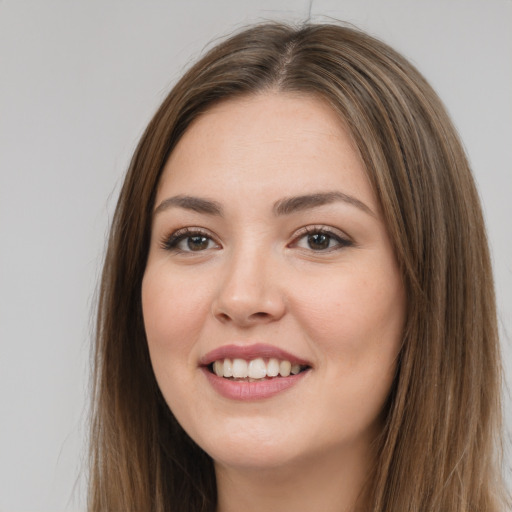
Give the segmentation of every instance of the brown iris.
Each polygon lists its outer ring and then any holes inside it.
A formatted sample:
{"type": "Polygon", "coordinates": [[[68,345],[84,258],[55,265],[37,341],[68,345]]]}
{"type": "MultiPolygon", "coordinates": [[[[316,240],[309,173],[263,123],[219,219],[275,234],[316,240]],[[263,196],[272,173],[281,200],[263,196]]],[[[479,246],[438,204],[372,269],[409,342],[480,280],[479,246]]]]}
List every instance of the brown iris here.
{"type": "Polygon", "coordinates": [[[310,234],[308,237],[308,244],[311,249],[316,250],[323,250],[328,248],[330,243],[331,238],[329,235],[322,233],[318,233],[314,234],[310,234]]]}
{"type": "Polygon", "coordinates": [[[195,235],[197,236],[192,236],[188,237],[187,242],[187,247],[192,251],[199,251],[204,250],[208,248],[209,240],[211,240],[207,237],[200,235],[195,235]]]}

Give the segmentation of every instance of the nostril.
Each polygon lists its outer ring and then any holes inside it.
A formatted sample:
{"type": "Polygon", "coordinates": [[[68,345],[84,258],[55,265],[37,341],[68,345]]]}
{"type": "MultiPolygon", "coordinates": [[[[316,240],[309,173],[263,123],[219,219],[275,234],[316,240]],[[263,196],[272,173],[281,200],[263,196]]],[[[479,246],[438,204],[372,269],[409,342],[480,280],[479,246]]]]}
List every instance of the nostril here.
{"type": "Polygon", "coordinates": [[[216,316],[222,321],[225,322],[230,320],[230,318],[228,314],[221,312],[216,316]]]}
{"type": "Polygon", "coordinates": [[[258,312],[251,315],[251,317],[258,319],[263,319],[269,316],[270,316],[269,313],[262,312],[258,312]]]}

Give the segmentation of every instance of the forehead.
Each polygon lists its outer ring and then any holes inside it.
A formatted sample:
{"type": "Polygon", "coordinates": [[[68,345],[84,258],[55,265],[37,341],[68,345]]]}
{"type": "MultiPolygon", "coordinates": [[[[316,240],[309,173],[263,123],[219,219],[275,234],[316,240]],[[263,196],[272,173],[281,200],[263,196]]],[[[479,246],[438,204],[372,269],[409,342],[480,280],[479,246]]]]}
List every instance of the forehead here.
{"type": "Polygon", "coordinates": [[[322,189],[342,188],[344,192],[358,194],[364,201],[374,203],[373,197],[363,164],[350,133],[340,118],[326,102],[313,96],[285,93],[268,92],[261,94],[227,100],[214,106],[195,121],[186,131],[167,161],[159,186],[158,197],[170,194],[190,193],[198,189],[214,194],[232,193],[235,188],[264,192],[270,198],[285,192],[292,195],[322,189]]]}

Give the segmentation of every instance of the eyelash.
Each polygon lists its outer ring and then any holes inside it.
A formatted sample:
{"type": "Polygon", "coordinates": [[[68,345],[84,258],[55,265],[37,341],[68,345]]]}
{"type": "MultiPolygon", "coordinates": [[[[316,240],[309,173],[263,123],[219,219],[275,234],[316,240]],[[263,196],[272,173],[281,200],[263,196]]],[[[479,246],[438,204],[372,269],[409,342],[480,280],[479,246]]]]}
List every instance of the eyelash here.
{"type": "Polygon", "coordinates": [[[196,251],[188,250],[179,249],[179,245],[181,242],[194,237],[203,237],[207,239],[216,243],[210,232],[200,228],[183,228],[173,232],[170,236],[163,238],[161,245],[163,249],[170,251],[185,253],[191,253],[196,251]]]}
{"type": "MultiPolygon", "coordinates": [[[[322,235],[327,237],[329,246],[332,240],[337,244],[333,247],[328,247],[324,249],[317,250],[303,247],[302,249],[311,251],[317,253],[328,253],[348,247],[354,246],[352,241],[342,236],[337,232],[324,226],[307,226],[300,229],[294,236],[293,240],[287,247],[299,247],[298,244],[303,238],[315,235],[322,235]]],[[[161,243],[161,247],[166,250],[183,253],[187,253],[202,252],[210,247],[196,251],[192,250],[186,250],[179,247],[180,243],[188,239],[195,237],[202,237],[208,240],[208,244],[212,242],[219,245],[214,239],[209,231],[199,228],[183,228],[174,232],[169,236],[164,238],[161,243]]]]}
{"type": "Polygon", "coordinates": [[[329,238],[329,244],[331,240],[335,241],[338,245],[320,250],[315,250],[311,248],[305,249],[317,253],[327,253],[349,247],[354,245],[352,241],[346,237],[342,236],[339,232],[324,226],[307,226],[300,229],[294,236],[294,240],[291,244],[292,247],[297,247],[299,241],[306,237],[317,235],[323,235],[329,238]]]}

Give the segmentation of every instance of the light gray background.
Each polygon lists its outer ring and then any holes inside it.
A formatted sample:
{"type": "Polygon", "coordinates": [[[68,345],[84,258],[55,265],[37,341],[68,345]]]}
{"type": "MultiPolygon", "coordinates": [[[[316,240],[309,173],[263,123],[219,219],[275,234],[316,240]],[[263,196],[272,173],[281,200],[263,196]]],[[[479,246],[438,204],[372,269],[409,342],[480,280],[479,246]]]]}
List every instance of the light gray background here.
{"type": "MultiPolygon", "coordinates": [[[[0,510],[4,512],[84,510],[83,481],[79,471],[84,458],[91,310],[104,247],[104,239],[121,180],[137,140],[158,104],[189,62],[200,54],[207,42],[251,21],[266,19],[303,20],[308,16],[308,0],[137,1],[121,0],[0,0],[0,510]]],[[[313,2],[312,20],[323,20],[322,15],[348,21],[380,37],[410,58],[434,85],[450,111],[466,145],[483,200],[493,254],[507,376],[512,383],[512,244],[511,239],[512,197],[512,0],[320,0],[313,2]]],[[[506,396],[507,430],[512,430],[512,406],[506,396]]]]}

